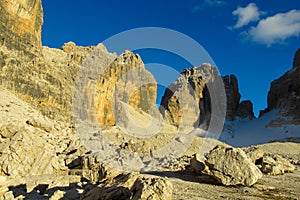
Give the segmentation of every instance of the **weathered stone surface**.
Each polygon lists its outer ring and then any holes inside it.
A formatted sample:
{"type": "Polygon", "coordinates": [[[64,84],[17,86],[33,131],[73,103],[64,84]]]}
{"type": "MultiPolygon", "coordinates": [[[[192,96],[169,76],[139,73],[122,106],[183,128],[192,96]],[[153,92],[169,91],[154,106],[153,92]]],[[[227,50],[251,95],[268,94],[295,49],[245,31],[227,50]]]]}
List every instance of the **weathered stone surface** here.
{"type": "Polygon", "coordinates": [[[259,160],[263,158],[264,154],[264,152],[260,149],[258,147],[252,146],[253,147],[243,148],[243,150],[246,154],[252,161],[254,163],[255,163],[259,160]]]}
{"type": "Polygon", "coordinates": [[[266,174],[273,175],[278,175],[283,174],[286,172],[292,172],[295,170],[295,166],[290,163],[287,159],[285,159],[278,155],[272,155],[270,156],[264,156],[262,159],[261,167],[261,171],[266,174]]]}
{"type": "MultiPolygon", "coordinates": [[[[60,119],[66,121],[72,122],[71,114],[71,110],[74,82],[78,69],[82,62],[95,47],[80,47],[71,42],[64,45],[63,50],[53,49],[46,47],[42,47],[41,42],[41,29],[43,21],[43,13],[41,0],[14,0],[10,1],[4,0],[0,0],[0,14],[1,18],[0,29],[0,84],[39,109],[44,114],[53,119],[60,119]]],[[[107,52],[107,56],[111,55],[107,52]]]]}
{"type": "MultiPolygon", "coordinates": [[[[213,83],[218,75],[216,68],[208,64],[201,65],[202,66],[184,70],[180,75],[180,76],[175,82],[171,84],[165,92],[161,102],[161,111],[164,115],[168,123],[176,126],[180,126],[187,129],[193,127],[198,127],[200,124],[203,129],[209,123],[211,111],[211,101],[210,97],[211,95],[207,87],[208,84],[213,83]]],[[[229,75],[222,77],[226,95],[222,100],[227,101],[226,119],[230,121],[234,120],[236,116],[243,118],[254,118],[252,103],[250,101],[240,102],[241,95],[239,94],[238,81],[234,75],[229,75]]],[[[216,111],[221,109],[215,108],[216,111]]]]}
{"type": "Polygon", "coordinates": [[[41,33],[43,21],[43,13],[41,0],[9,0],[11,1],[4,0],[0,0],[0,17],[1,15],[0,31],[1,43],[8,47],[10,49],[18,49],[27,50],[31,47],[41,47],[41,33]]]}
{"type": "Polygon", "coordinates": [[[104,179],[112,179],[118,175],[122,173],[120,172],[112,169],[102,163],[98,161],[97,161],[96,157],[90,154],[83,156],[82,161],[82,176],[90,181],[91,181],[91,183],[95,184],[99,182],[104,179]]]}
{"type": "Polygon", "coordinates": [[[173,187],[170,181],[165,178],[143,177],[139,177],[135,182],[132,188],[131,187],[131,191],[133,194],[132,200],[145,200],[149,199],[158,200],[171,200],[172,198],[173,187]]]}
{"type": "Polygon", "coordinates": [[[268,93],[268,107],[263,111],[259,114],[262,115],[266,112],[268,112],[274,109],[279,110],[279,114],[282,116],[290,117],[290,119],[286,118],[285,120],[279,120],[279,122],[273,122],[273,124],[300,124],[300,100],[299,102],[300,96],[300,68],[296,67],[298,62],[297,62],[299,55],[299,51],[297,51],[295,56],[294,63],[294,67],[279,78],[275,80],[271,83],[270,91],[268,93]]]}
{"type": "Polygon", "coordinates": [[[140,175],[136,173],[130,174],[121,174],[113,179],[104,182],[92,189],[88,189],[82,194],[81,199],[90,200],[104,199],[107,200],[111,199],[130,200],[128,199],[137,200],[139,199],[144,200],[150,199],[157,200],[171,200],[172,198],[173,187],[171,183],[167,178],[163,178],[147,175],[140,175]]]}
{"type": "Polygon", "coordinates": [[[250,186],[256,183],[258,179],[262,177],[261,171],[255,165],[250,158],[248,158],[244,151],[240,149],[236,149],[232,147],[228,147],[219,145],[214,148],[214,149],[210,151],[206,157],[205,163],[209,168],[210,172],[210,176],[211,175],[224,185],[241,185],[250,186]]]}
{"type": "Polygon", "coordinates": [[[206,84],[214,79],[218,74],[216,68],[208,64],[204,64],[199,67],[194,67],[190,69],[186,69],[181,73],[179,77],[175,82],[171,84],[165,92],[161,102],[161,111],[165,117],[168,123],[184,129],[187,129],[197,127],[206,120],[209,120],[210,112],[210,102],[208,89],[206,88],[206,84]]]}
{"type": "Polygon", "coordinates": [[[0,92],[1,99],[0,100],[0,130],[1,132],[5,131],[11,134],[0,134],[1,135],[6,135],[0,138],[1,155],[0,160],[0,170],[2,175],[13,177],[23,177],[33,175],[56,174],[68,174],[68,166],[67,161],[72,163],[79,156],[83,155],[86,150],[82,146],[79,140],[79,136],[73,132],[73,130],[61,122],[52,120],[44,116],[29,105],[1,87],[0,92]]]}
{"type": "Polygon", "coordinates": [[[42,56],[38,55],[30,56],[30,54],[24,54],[24,51],[18,50],[10,50],[3,45],[0,49],[0,55],[2,55],[2,64],[0,67],[0,84],[14,93],[15,93],[24,100],[30,103],[39,109],[42,113],[51,118],[59,119],[71,122],[71,109],[73,93],[74,81],[79,66],[83,59],[91,49],[89,48],[82,48],[78,47],[76,52],[66,53],[61,50],[53,49],[44,46],[41,51],[42,56]]]}
{"type": "Polygon", "coordinates": [[[156,90],[157,88],[155,79],[145,68],[143,62],[138,54],[134,54],[130,51],[126,51],[116,59],[100,76],[95,95],[95,106],[96,118],[100,125],[109,126],[115,125],[116,122],[114,112],[118,113],[120,108],[118,108],[117,101],[121,101],[126,103],[136,109],[139,109],[147,113],[150,112],[151,107],[155,106],[156,98],[156,90]]]}

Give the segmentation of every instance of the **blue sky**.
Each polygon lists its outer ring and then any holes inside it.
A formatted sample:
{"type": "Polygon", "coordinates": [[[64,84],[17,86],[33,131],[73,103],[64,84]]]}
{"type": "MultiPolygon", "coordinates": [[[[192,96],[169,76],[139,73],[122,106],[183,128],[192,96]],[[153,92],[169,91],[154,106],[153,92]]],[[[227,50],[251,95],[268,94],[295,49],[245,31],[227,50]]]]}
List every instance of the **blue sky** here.
{"type": "MultiPolygon", "coordinates": [[[[91,0],[82,1],[76,0],[66,0],[62,1],[54,0],[49,1],[43,0],[44,20],[42,37],[43,45],[60,48],[64,42],[73,41],[78,45],[88,46],[97,44],[113,35],[129,29],[144,27],[162,27],[176,30],[190,36],[203,46],[213,59],[222,75],[235,74],[238,78],[240,91],[243,99],[250,99],[254,104],[254,109],[256,114],[267,106],[267,95],[271,81],[279,77],[292,67],[292,60],[295,52],[300,46],[300,0],[287,1],[281,0],[262,0],[258,1],[238,0],[227,1],[219,0],[153,0],[149,1],[91,0]]],[[[164,52],[155,51],[139,52],[145,62],[156,62],[169,65],[179,71],[190,66],[188,63],[164,52]]]]}

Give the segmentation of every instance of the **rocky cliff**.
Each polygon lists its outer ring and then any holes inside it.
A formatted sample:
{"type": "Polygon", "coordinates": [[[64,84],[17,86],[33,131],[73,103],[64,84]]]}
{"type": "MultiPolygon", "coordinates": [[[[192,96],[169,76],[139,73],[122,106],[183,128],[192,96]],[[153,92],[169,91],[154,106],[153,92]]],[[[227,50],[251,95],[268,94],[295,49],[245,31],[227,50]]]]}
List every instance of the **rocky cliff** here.
{"type": "Polygon", "coordinates": [[[190,69],[186,69],[182,72],[180,74],[179,78],[168,87],[165,92],[162,98],[161,105],[161,111],[166,118],[167,122],[178,127],[180,126],[185,127],[198,127],[206,118],[210,112],[210,106],[209,93],[206,87],[206,83],[211,81],[216,70],[212,65],[206,64],[199,67],[194,67],[190,69]]]}
{"type": "Polygon", "coordinates": [[[298,49],[295,54],[293,61],[293,68],[296,68],[300,66],[300,49],[298,49]]]}
{"type": "Polygon", "coordinates": [[[227,113],[226,118],[229,120],[234,120],[234,119],[236,115],[236,111],[239,105],[240,100],[241,96],[239,92],[238,81],[238,79],[233,75],[228,75],[223,77],[223,80],[226,92],[227,109],[227,113]]]}
{"type": "Polygon", "coordinates": [[[78,47],[73,43],[69,43],[64,45],[62,50],[45,47],[40,48],[39,54],[35,54],[32,50],[32,54],[24,53],[24,51],[20,49],[9,49],[9,47],[4,45],[0,47],[0,54],[1,58],[0,67],[0,84],[19,96],[39,109],[44,114],[50,117],[71,122],[71,105],[73,93],[74,80],[79,67],[82,61],[93,48],[94,47],[78,47]],[[65,50],[70,46],[74,47],[73,51],[65,50]]]}
{"type": "Polygon", "coordinates": [[[1,44],[6,46],[10,49],[21,49],[29,52],[31,48],[37,47],[41,47],[41,33],[43,21],[43,12],[42,7],[41,0],[9,0],[11,1],[4,0],[0,0],[0,14],[1,18],[0,27],[1,32],[0,33],[1,41],[0,39],[1,44]]]}
{"type": "Polygon", "coordinates": [[[103,72],[99,78],[95,95],[95,106],[96,118],[100,125],[111,126],[115,125],[115,113],[120,113],[118,102],[123,102],[131,106],[136,109],[140,109],[148,114],[152,106],[155,106],[157,85],[153,76],[146,70],[143,62],[139,55],[126,50],[125,52],[115,59],[113,63],[103,72]]]}
{"type": "MultiPolygon", "coordinates": [[[[43,11],[40,0],[36,1],[32,0],[22,0],[10,1],[0,0],[0,15],[2,18],[0,24],[0,35],[1,39],[0,54],[0,84],[39,109],[42,113],[51,118],[66,121],[72,123],[72,101],[74,89],[74,85],[77,74],[84,61],[96,47],[92,46],[88,47],[81,47],[72,42],[65,43],[61,49],[56,49],[45,47],[41,45],[41,31],[43,20],[43,11]]],[[[129,99],[121,99],[136,108],[140,108],[144,111],[148,111],[150,105],[154,104],[156,97],[156,84],[138,87],[134,94],[128,94],[124,91],[135,85],[130,82],[124,84],[124,80],[127,72],[135,68],[138,69],[132,76],[137,77],[143,77],[146,73],[143,62],[140,57],[129,52],[126,52],[107,68],[98,84],[95,99],[95,106],[97,118],[101,125],[114,125],[114,117],[111,110],[113,89],[118,82],[119,96],[130,97],[129,99]]],[[[105,58],[116,58],[116,55],[109,53],[103,45],[99,44],[96,49],[101,50],[105,58]]]]}
{"type": "Polygon", "coordinates": [[[226,119],[230,121],[234,120],[236,117],[253,119],[254,118],[253,105],[251,101],[247,100],[240,102],[241,96],[239,92],[238,80],[235,75],[230,74],[232,75],[227,75],[223,77],[224,86],[225,86],[227,105],[227,110],[226,119]]]}
{"type": "Polygon", "coordinates": [[[279,110],[280,115],[288,117],[281,123],[290,123],[294,124],[295,123],[299,124],[300,122],[300,69],[300,65],[299,60],[300,52],[299,50],[295,53],[293,64],[293,68],[287,72],[282,76],[271,83],[270,91],[268,93],[268,107],[263,111],[261,111],[261,115],[271,110],[275,109],[279,110]]]}
{"type": "MultiPolygon", "coordinates": [[[[171,124],[178,126],[180,124],[184,126],[192,126],[197,127],[202,123],[209,120],[211,112],[211,105],[210,94],[207,88],[207,83],[213,81],[214,77],[217,73],[215,67],[207,64],[197,67],[184,70],[180,75],[180,76],[175,82],[171,84],[165,92],[161,102],[161,109],[164,114],[167,121],[171,124]]],[[[225,89],[227,106],[226,119],[230,121],[234,120],[237,117],[254,119],[253,106],[250,100],[240,102],[241,95],[239,94],[238,81],[234,75],[228,75],[223,77],[222,77],[225,89]]]]}

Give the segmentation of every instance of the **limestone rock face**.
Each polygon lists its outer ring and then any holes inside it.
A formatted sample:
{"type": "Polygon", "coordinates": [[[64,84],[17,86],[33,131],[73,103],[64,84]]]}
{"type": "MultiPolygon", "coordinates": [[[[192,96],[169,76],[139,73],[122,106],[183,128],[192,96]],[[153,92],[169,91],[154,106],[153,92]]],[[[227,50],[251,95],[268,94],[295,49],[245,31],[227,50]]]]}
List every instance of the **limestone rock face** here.
{"type": "MultiPolygon", "coordinates": [[[[72,123],[72,112],[71,114],[74,81],[78,71],[83,61],[95,47],[78,47],[75,43],[71,42],[64,44],[61,50],[41,46],[41,33],[43,21],[43,12],[41,0],[0,0],[0,14],[1,18],[0,27],[0,84],[39,109],[45,115],[53,119],[59,119],[72,123]]],[[[111,54],[107,52],[103,44],[102,47],[107,53],[108,58],[111,54]]]]}
{"type": "MultiPolygon", "coordinates": [[[[209,122],[211,111],[211,101],[210,97],[211,95],[207,87],[208,84],[214,81],[214,77],[218,76],[217,70],[212,66],[208,64],[201,65],[202,66],[184,70],[180,75],[180,76],[175,82],[171,84],[165,92],[161,102],[161,111],[169,123],[176,126],[189,127],[196,127],[205,124],[202,122],[209,122]]],[[[243,118],[254,118],[253,107],[251,101],[244,101],[240,103],[241,96],[239,91],[237,78],[233,75],[230,75],[222,77],[225,89],[226,96],[222,100],[226,99],[227,105],[226,120],[233,121],[237,116],[243,118]]]]}
{"type": "MultiPolygon", "coordinates": [[[[5,46],[0,46],[0,70],[0,84],[19,96],[19,97],[33,105],[45,115],[53,119],[62,120],[72,123],[72,113],[71,113],[74,83],[78,71],[83,61],[95,47],[80,47],[71,42],[64,45],[63,50],[56,49],[45,47],[41,47],[41,55],[35,54],[26,54],[23,50],[9,49],[5,46]]],[[[107,56],[111,56],[103,45],[99,44],[98,48],[102,48],[107,56]]]]}
{"type": "Polygon", "coordinates": [[[184,128],[189,127],[196,127],[200,125],[205,119],[209,118],[210,112],[210,99],[208,89],[205,87],[208,82],[213,80],[213,77],[218,76],[217,73],[216,68],[208,64],[201,65],[202,66],[184,70],[180,75],[178,79],[168,87],[164,94],[162,98],[161,105],[161,111],[164,115],[168,123],[169,123],[178,127],[180,126],[184,128]]]}
{"type": "Polygon", "coordinates": [[[271,87],[268,96],[268,106],[266,110],[261,112],[261,115],[266,112],[275,109],[279,110],[280,114],[283,116],[291,117],[291,120],[285,120],[284,124],[285,123],[299,124],[300,122],[300,68],[297,67],[298,63],[299,51],[297,51],[294,61],[294,68],[286,73],[282,76],[271,83],[271,87]]]}
{"type": "Polygon", "coordinates": [[[224,185],[241,185],[250,186],[256,183],[258,179],[262,177],[262,174],[258,167],[257,168],[250,158],[249,159],[242,149],[236,149],[232,147],[228,147],[221,145],[217,145],[214,149],[210,151],[206,157],[205,163],[209,167],[210,173],[213,177],[215,177],[218,181],[224,185]]]}
{"type": "Polygon", "coordinates": [[[129,51],[126,51],[115,60],[100,76],[97,86],[95,96],[95,106],[96,118],[100,125],[109,126],[115,125],[115,116],[114,112],[119,112],[121,106],[116,103],[121,102],[128,104],[132,107],[148,113],[155,104],[156,100],[156,92],[157,86],[154,77],[145,69],[144,64],[139,55],[133,53],[129,51]]]}
{"type": "Polygon", "coordinates": [[[1,15],[0,31],[1,43],[7,46],[12,49],[22,49],[24,50],[31,45],[41,47],[41,33],[43,21],[43,12],[41,0],[9,0],[11,1],[4,0],[0,0],[0,17],[1,15]]]}

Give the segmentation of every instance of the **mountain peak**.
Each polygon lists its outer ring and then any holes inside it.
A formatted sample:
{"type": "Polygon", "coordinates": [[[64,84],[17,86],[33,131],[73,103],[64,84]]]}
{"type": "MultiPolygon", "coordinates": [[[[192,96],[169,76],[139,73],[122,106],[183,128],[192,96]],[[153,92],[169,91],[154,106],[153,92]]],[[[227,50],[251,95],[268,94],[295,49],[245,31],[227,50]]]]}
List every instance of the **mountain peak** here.
{"type": "Polygon", "coordinates": [[[295,68],[300,67],[300,47],[296,52],[294,57],[293,64],[293,68],[295,68]]]}

